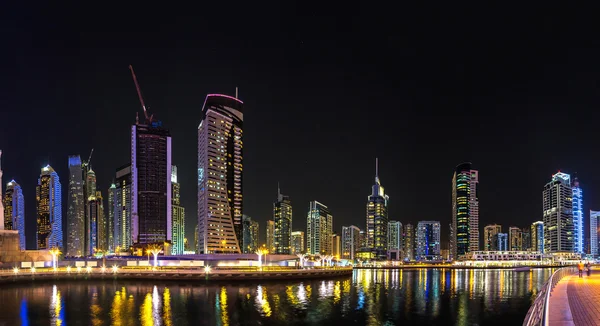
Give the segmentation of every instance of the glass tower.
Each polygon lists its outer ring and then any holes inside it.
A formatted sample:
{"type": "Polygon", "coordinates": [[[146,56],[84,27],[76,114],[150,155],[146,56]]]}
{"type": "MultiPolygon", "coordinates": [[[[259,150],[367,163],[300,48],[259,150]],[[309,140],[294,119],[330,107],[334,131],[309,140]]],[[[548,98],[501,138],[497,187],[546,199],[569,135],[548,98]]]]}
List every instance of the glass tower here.
{"type": "Polygon", "coordinates": [[[411,261],[415,259],[415,230],[413,225],[411,224],[406,224],[404,227],[403,239],[404,241],[404,259],[407,261],[411,261]]]}
{"type": "Polygon", "coordinates": [[[309,208],[307,216],[307,223],[306,242],[307,244],[306,253],[312,255],[319,254],[328,255],[332,255],[332,232],[333,218],[331,213],[327,207],[318,201],[311,201],[309,204],[309,208]]]}
{"type": "Polygon", "coordinates": [[[243,102],[236,98],[219,94],[208,94],[202,109],[202,117],[198,129],[198,249],[200,254],[217,253],[241,253],[243,245],[243,227],[242,222],[243,200],[243,102]]]}
{"type": "Polygon", "coordinates": [[[302,231],[293,231],[292,234],[292,240],[291,248],[292,254],[300,254],[305,252],[305,248],[304,243],[305,245],[304,237],[305,233],[302,231]]]}
{"type": "Polygon", "coordinates": [[[389,221],[388,226],[388,250],[402,250],[402,223],[398,221],[389,221]]]}
{"type": "Polygon", "coordinates": [[[376,158],[376,166],[375,183],[372,187],[372,194],[368,198],[366,209],[366,247],[371,250],[374,250],[379,259],[387,259],[388,225],[388,204],[389,198],[385,193],[384,189],[380,182],[378,175],[378,161],[376,158]]]}
{"type": "Polygon", "coordinates": [[[342,259],[348,259],[353,261],[357,252],[361,249],[360,246],[360,234],[361,230],[357,227],[353,225],[348,226],[342,226],[342,259]]]}
{"type": "Polygon", "coordinates": [[[172,248],[172,254],[177,255],[182,255],[184,252],[185,224],[185,209],[181,206],[180,195],[180,185],[178,182],[177,170],[177,166],[172,166],[171,180],[172,190],[172,233],[172,239],[173,243],[172,248]]]}
{"type": "Polygon", "coordinates": [[[544,236],[544,248],[546,253],[565,252],[573,252],[574,244],[573,209],[572,191],[569,174],[558,172],[552,176],[552,180],[545,185],[543,193],[543,214],[544,236]]]}
{"type": "Polygon", "coordinates": [[[573,232],[574,249],[573,249],[575,253],[584,254],[584,222],[582,190],[579,185],[579,180],[576,178],[574,178],[572,184],[572,192],[573,222],[574,234],[573,232]]]}
{"type": "Polygon", "coordinates": [[[5,217],[4,225],[6,230],[17,230],[19,233],[19,246],[22,251],[26,249],[25,227],[24,202],[24,198],[21,186],[12,179],[7,185],[4,200],[4,219],[5,217]]]}
{"type": "Polygon", "coordinates": [[[590,210],[590,254],[594,256],[598,255],[599,240],[598,235],[599,230],[598,227],[598,220],[600,217],[600,211],[596,211],[590,210]]]}
{"type": "Polygon", "coordinates": [[[115,203],[116,197],[116,184],[113,182],[109,188],[107,194],[108,192],[107,207],[108,215],[107,219],[108,247],[108,252],[115,252],[116,245],[115,244],[115,209],[116,201],[115,203]]]}
{"type": "Polygon", "coordinates": [[[272,220],[267,220],[266,227],[266,248],[268,249],[269,253],[275,253],[275,241],[274,237],[275,227],[275,222],[272,220]]]}
{"type": "Polygon", "coordinates": [[[493,225],[487,225],[484,229],[484,250],[491,251],[492,249],[492,240],[494,235],[498,233],[501,233],[501,225],[495,224],[493,225]]]}
{"type": "Polygon", "coordinates": [[[258,222],[253,221],[251,217],[247,215],[243,215],[243,253],[254,254],[258,248],[258,230],[254,231],[254,225],[258,222]],[[256,231],[256,244],[255,241],[255,233],[256,231]]]}
{"type": "Polygon", "coordinates": [[[276,200],[273,205],[273,213],[275,226],[274,233],[274,245],[276,254],[290,254],[291,252],[292,215],[292,206],[289,197],[281,194],[278,186],[278,195],[276,200]]]}
{"type": "Polygon", "coordinates": [[[416,237],[417,241],[416,252],[416,259],[420,261],[435,260],[441,259],[440,252],[440,221],[419,221],[417,227],[417,233],[416,237]]]}
{"type": "Polygon", "coordinates": [[[132,215],[133,211],[132,204],[132,180],[131,165],[126,165],[116,170],[116,177],[114,195],[114,206],[112,207],[114,210],[114,227],[113,236],[115,244],[115,252],[126,251],[133,244],[131,231],[132,227],[132,215]]]}
{"type": "Polygon", "coordinates": [[[46,250],[56,247],[63,248],[62,210],[61,187],[60,181],[58,175],[51,166],[47,165],[41,169],[41,174],[38,180],[36,191],[37,220],[36,241],[38,250],[46,250]]]}
{"type": "Polygon", "coordinates": [[[84,184],[81,159],[79,155],[73,155],[68,157],[69,179],[67,206],[67,242],[65,255],[73,257],[82,256],[84,252],[85,238],[85,204],[86,200],[84,196],[84,184]]]}
{"type": "Polygon", "coordinates": [[[537,221],[532,224],[530,233],[531,235],[531,245],[532,251],[539,251],[540,253],[544,253],[544,231],[543,222],[541,221],[537,221]]]}
{"type": "Polygon", "coordinates": [[[452,181],[452,227],[453,235],[451,239],[452,258],[457,259],[469,252],[479,250],[479,211],[478,188],[478,171],[472,169],[471,164],[467,162],[458,165],[455,169],[452,181]]]}

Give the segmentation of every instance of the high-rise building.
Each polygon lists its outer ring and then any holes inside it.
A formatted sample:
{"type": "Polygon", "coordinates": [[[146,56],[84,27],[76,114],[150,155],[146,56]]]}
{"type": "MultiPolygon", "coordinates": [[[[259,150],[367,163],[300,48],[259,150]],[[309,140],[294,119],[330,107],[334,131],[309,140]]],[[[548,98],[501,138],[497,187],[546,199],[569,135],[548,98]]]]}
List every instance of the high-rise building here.
{"type": "Polygon", "coordinates": [[[594,256],[598,256],[599,240],[598,234],[600,230],[599,228],[598,230],[598,225],[599,225],[598,221],[600,217],[600,211],[596,211],[590,210],[590,238],[589,236],[590,242],[589,240],[590,246],[590,254],[594,256]]]}
{"type": "Polygon", "coordinates": [[[441,225],[439,221],[419,221],[417,226],[416,239],[416,259],[422,261],[433,260],[437,260],[441,259],[440,252],[440,227],[441,225]]]}
{"type": "Polygon", "coordinates": [[[293,231],[292,234],[292,244],[291,246],[292,250],[292,254],[301,254],[305,252],[304,239],[304,232],[302,231],[293,231]]]}
{"type": "Polygon", "coordinates": [[[101,249],[102,227],[102,216],[101,201],[94,194],[88,198],[86,219],[86,232],[85,255],[93,255],[96,251],[101,249]]]}
{"type": "Polygon", "coordinates": [[[574,230],[573,237],[574,247],[573,249],[575,253],[584,254],[584,225],[583,194],[577,177],[574,177],[572,184],[572,203],[573,225],[574,230]]]}
{"type": "Polygon", "coordinates": [[[106,210],[108,214],[107,219],[107,226],[108,248],[109,253],[115,252],[116,245],[115,244],[115,215],[116,185],[113,181],[107,192],[107,203],[106,210]]]}
{"type": "Polygon", "coordinates": [[[97,246],[99,250],[106,251],[108,248],[108,234],[107,229],[108,227],[104,209],[104,204],[103,197],[100,190],[96,190],[96,200],[98,203],[98,217],[97,226],[98,242],[97,246]]]}
{"type": "Polygon", "coordinates": [[[333,234],[332,235],[332,255],[337,258],[341,258],[342,257],[341,252],[341,236],[335,233],[333,234]]]}
{"type": "Polygon", "coordinates": [[[366,234],[365,230],[360,230],[359,235],[359,249],[365,249],[366,247],[366,234]]]}
{"type": "Polygon", "coordinates": [[[85,231],[86,199],[84,196],[84,183],[81,159],[79,155],[73,155],[68,157],[69,179],[69,183],[67,205],[67,235],[66,256],[81,256],[84,254],[85,240],[85,231]]]}
{"type": "Polygon", "coordinates": [[[50,249],[56,247],[63,248],[62,210],[62,195],[60,181],[58,175],[51,166],[47,165],[41,169],[41,174],[38,180],[38,184],[36,188],[37,221],[36,240],[38,250],[50,249]]]}
{"type": "Polygon", "coordinates": [[[388,245],[387,243],[388,250],[402,250],[403,247],[402,242],[402,223],[398,221],[389,221],[388,224],[388,245]]]}
{"type": "Polygon", "coordinates": [[[522,245],[522,232],[520,228],[513,226],[511,226],[508,233],[509,237],[509,250],[514,251],[519,251],[523,250],[522,245]]]}
{"type": "Polygon", "coordinates": [[[492,238],[492,251],[505,251],[509,250],[508,241],[508,234],[506,233],[496,233],[492,238]]]}
{"type": "Polygon", "coordinates": [[[243,245],[243,227],[242,222],[243,200],[243,102],[236,98],[219,94],[208,94],[202,110],[202,118],[198,128],[198,199],[199,253],[240,253],[243,245]]]}
{"type": "Polygon", "coordinates": [[[501,233],[501,225],[495,224],[493,225],[487,225],[484,229],[484,249],[488,251],[492,250],[492,240],[494,235],[498,233],[501,233]]]}
{"type": "Polygon", "coordinates": [[[525,227],[522,229],[521,236],[521,250],[526,251],[531,251],[532,249],[531,231],[531,227],[525,227]]]}
{"type": "Polygon", "coordinates": [[[251,242],[252,252],[255,252],[259,247],[259,235],[260,237],[259,228],[259,222],[254,220],[252,220],[250,225],[250,229],[252,240],[251,242]]]}
{"type": "Polygon", "coordinates": [[[25,227],[24,202],[24,198],[21,186],[12,179],[7,185],[5,195],[3,199],[4,227],[7,230],[17,230],[19,233],[19,246],[22,251],[26,249],[25,227]]]}
{"type": "Polygon", "coordinates": [[[271,253],[275,253],[275,245],[274,238],[275,224],[273,220],[267,220],[266,227],[266,246],[270,254],[271,253]]]}
{"type": "Polygon", "coordinates": [[[113,207],[114,211],[114,237],[115,251],[127,251],[133,243],[132,238],[132,217],[133,211],[132,202],[133,198],[132,189],[132,178],[131,165],[126,165],[116,170],[116,176],[113,207]]]}
{"type": "Polygon", "coordinates": [[[275,226],[274,233],[274,245],[276,254],[290,254],[291,252],[292,215],[292,206],[289,197],[281,194],[279,187],[278,188],[278,195],[276,200],[273,205],[273,213],[275,226]]]}
{"type": "Polygon", "coordinates": [[[570,181],[570,175],[560,172],[552,175],[552,180],[545,185],[543,193],[543,213],[544,235],[544,248],[546,253],[565,252],[573,252],[574,245],[573,208],[572,198],[573,194],[570,181]]]}
{"type": "Polygon", "coordinates": [[[332,255],[332,245],[331,240],[333,220],[332,214],[326,206],[316,200],[310,202],[307,218],[307,229],[306,236],[307,248],[306,250],[308,254],[313,255],[317,254],[332,255]]]}
{"type": "Polygon", "coordinates": [[[352,262],[355,258],[355,254],[361,249],[360,240],[360,234],[361,230],[357,227],[353,225],[349,226],[342,226],[342,258],[352,260],[352,262]]]}
{"type": "Polygon", "coordinates": [[[131,237],[133,243],[142,245],[154,243],[162,243],[172,240],[172,219],[171,178],[172,156],[171,137],[169,131],[163,128],[161,121],[154,121],[149,124],[142,124],[137,122],[131,128],[131,177],[132,183],[131,188],[132,200],[131,205],[132,209],[131,216],[131,237]]]}
{"type": "Polygon", "coordinates": [[[408,261],[416,260],[415,259],[415,230],[413,225],[411,224],[406,224],[404,227],[403,240],[404,238],[404,259],[408,261]]]}
{"type": "Polygon", "coordinates": [[[448,249],[448,260],[452,261],[457,257],[454,257],[455,250],[455,235],[453,223],[451,222],[449,225],[449,230],[448,249]]]}
{"type": "Polygon", "coordinates": [[[244,214],[242,219],[243,221],[243,253],[247,253],[252,254],[256,252],[258,248],[258,222],[253,221],[251,217],[244,214]]]}
{"type": "Polygon", "coordinates": [[[171,175],[171,185],[172,189],[171,193],[172,197],[172,254],[176,255],[180,255],[184,254],[185,222],[185,209],[181,206],[180,193],[180,184],[178,183],[177,166],[173,165],[171,175]]]}
{"type": "Polygon", "coordinates": [[[531,236],[531,245],[532,251],[539,251],[540,253],[544,253],[544,233],[543,222],[541,221],[537,221],[537,222],[532,223],[530,232],[531,236]]]}
{"type": "Polygon", "coordinates": [[[479,224],[478,171],[472,169],[471,163],[463,163],[458,165],[455,169],[452,181],[452,221],[453,225],[452,229],[454,233],[452,240],[452,255],[453,259],[457,259],[461,256],[471,251],[475,251],[479,250],[479,224]]]}
{"type": "Polygon", "coordinates": [[[388,204],[389,198],[385,193],[384,188],[381,184],[378,175],[378,161],[376,158],[376,166],[375,183],[372,187],[372,192],[368,199],[366,207],[366,244],[367,248],[376,251],[377,257],[384,260],[387,256],[388,229],[388,204]]]}

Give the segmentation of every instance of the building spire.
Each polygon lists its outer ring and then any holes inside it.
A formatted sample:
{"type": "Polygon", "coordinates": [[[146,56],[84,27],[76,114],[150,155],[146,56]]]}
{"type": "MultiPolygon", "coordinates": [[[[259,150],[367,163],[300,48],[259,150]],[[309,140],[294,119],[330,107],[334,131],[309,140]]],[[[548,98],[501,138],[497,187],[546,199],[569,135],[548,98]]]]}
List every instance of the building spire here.
{"type": "Polygon", "coordinates": [[[378,159],[376,156],[376,169],[375,180],[376,184],[379,184],[380,183],[378,175],[378,159]]]}

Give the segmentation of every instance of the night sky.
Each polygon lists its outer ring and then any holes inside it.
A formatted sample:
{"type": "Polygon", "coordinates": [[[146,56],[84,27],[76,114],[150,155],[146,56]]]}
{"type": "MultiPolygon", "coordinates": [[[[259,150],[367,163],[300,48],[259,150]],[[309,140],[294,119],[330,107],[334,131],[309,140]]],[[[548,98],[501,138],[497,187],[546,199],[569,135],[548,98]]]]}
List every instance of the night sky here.
{"type": "Polygon", "coordinates": [[[282,192],[292,197],[295,229],[305,230],[308,202],[315,199],[329,206],[334,216],[334,232],[351,223],[364,228],[366,200],[374,180],[376,156],[380,162],[380,179],[390,197],[389,216],[404,223],[426,220],[441,220],[443,241],[447,238],[451,214],[451,178],[455,165],[468,160],[480,171],[480,227],[492,222],[523,227],[541,218],[543,186],[556,171],[578,174],[584,193],[584,210],[600,209],[600,156],[598,136],[600,93],[600,46],[594,11],[577,16],[562,8],[482,8],[388,8],[365,2],[364,6],[291,3],[263,6],[254,3],[168,8],[166,1],[157,8],[120,3],[116,8],[88,2],[62,8],[43,4],[27,8],[5,2],[0,11],[0,145],[5,184],[13,178],[24,187],[28,244],[32,247],[35,228],[35,187],[42,165],[51,164],[59,174],[63,187],[63,209],[65,217],[68,179],[67,155],[80,154],[85,160],[94,147],[92,165],[104,196],[117,168],[129,162],[129,132],[137,112],[142,113],[128,65],[135,68],[149,111],[170,130],[173,138],[173,163],[178,166],[189,239],[196,223],[197,130],[206,93],[235,94],[236,86],[244,103],[244,212],[261,222],[261,239],[280,182],[282,192]]]}

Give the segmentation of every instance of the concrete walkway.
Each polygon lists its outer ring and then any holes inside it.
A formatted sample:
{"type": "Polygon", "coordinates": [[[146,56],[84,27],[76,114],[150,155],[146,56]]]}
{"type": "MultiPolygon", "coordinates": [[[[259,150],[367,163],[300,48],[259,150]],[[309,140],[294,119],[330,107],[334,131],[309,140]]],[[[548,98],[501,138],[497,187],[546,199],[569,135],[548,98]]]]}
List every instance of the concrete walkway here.
{"type": "Polygon", "coordinates": [[[584,278],[579,278],[577,274],[563,278],[556,286],[550,298],[549,315],[549,324],[552,326],[572,325],[581,326],[595,325],[600,326],[600,269],[592,270],[592,275],[588,278],[584,272],[584,278]]]}

